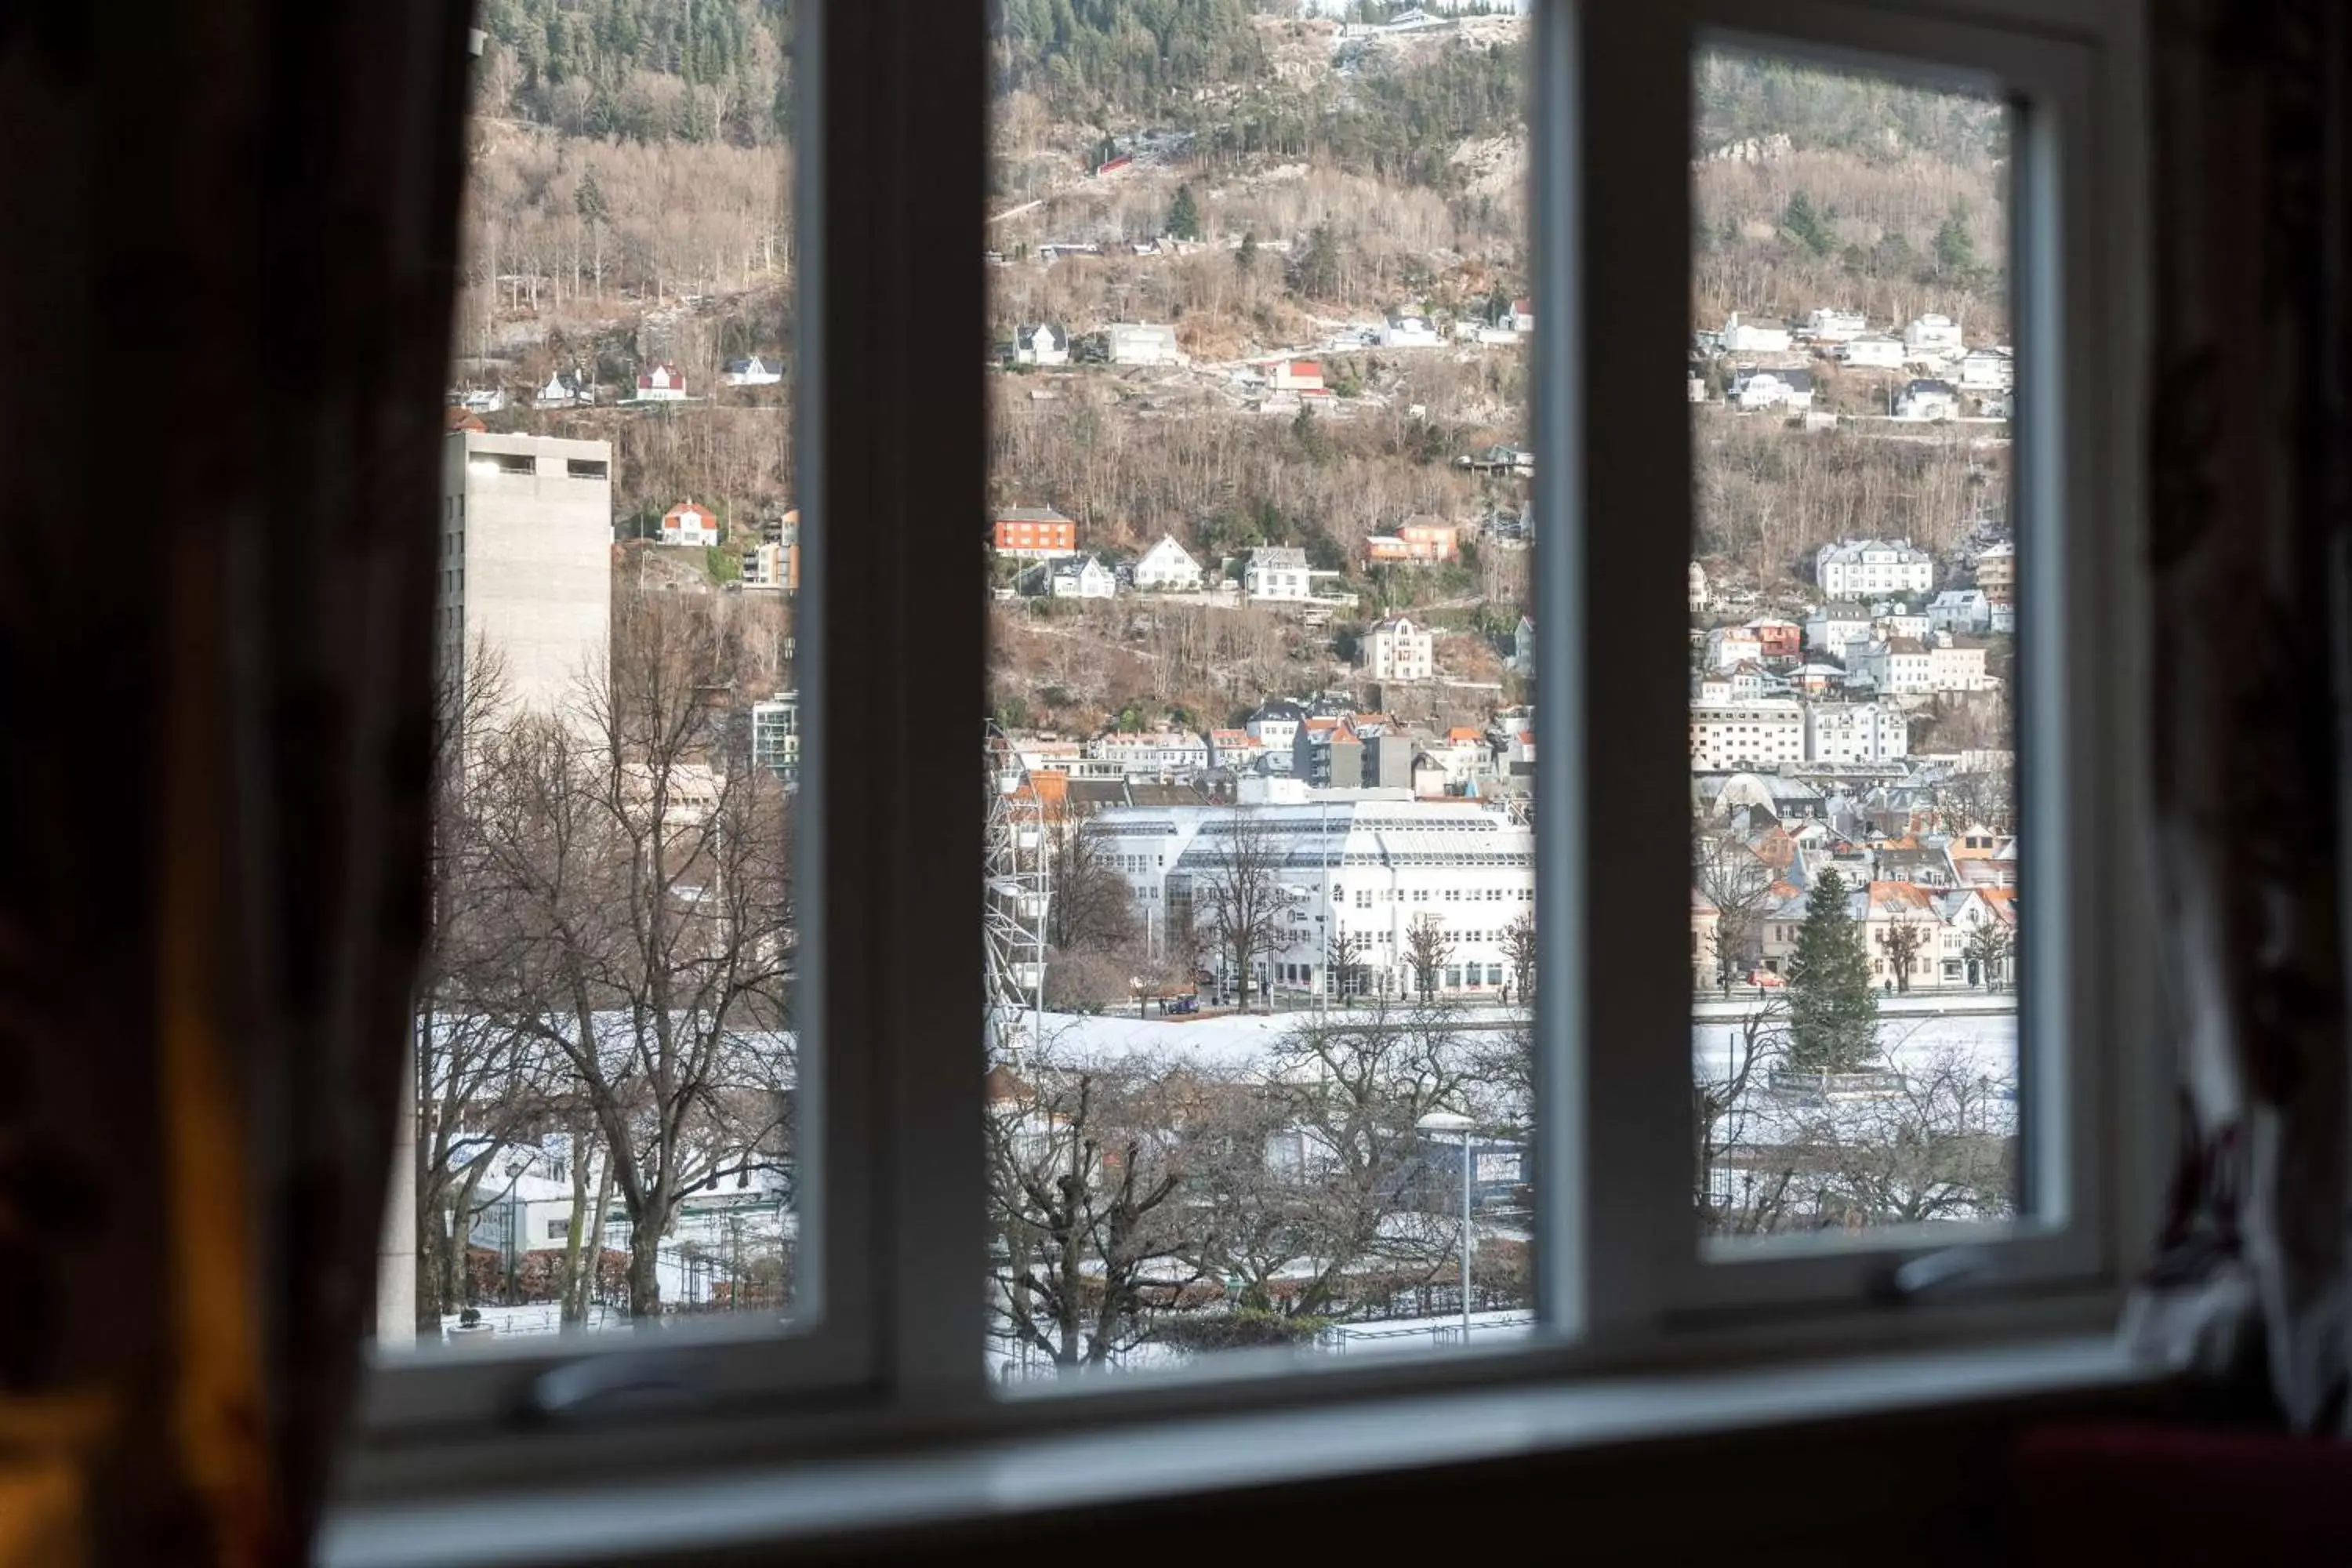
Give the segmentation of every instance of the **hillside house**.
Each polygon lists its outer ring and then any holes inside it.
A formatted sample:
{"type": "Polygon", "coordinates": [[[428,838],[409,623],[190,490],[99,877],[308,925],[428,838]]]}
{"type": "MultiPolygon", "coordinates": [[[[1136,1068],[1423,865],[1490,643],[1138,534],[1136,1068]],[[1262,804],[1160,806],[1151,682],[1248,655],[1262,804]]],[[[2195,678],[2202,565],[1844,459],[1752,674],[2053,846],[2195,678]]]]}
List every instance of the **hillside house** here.
{"type": "Polygon", "coordinates": [[[1244,585],[1245,594],[1253,600],[1305,603],[1311,597],[1309,569],[1304,550],[1291,546],[1271,546],[1254,549],[1244,572],[1244,585]]]}
{"type": "Polygon", "coordinates": [[[1522,614],[1513,633],[1513,650],[1509,662],[1512,670],[1524,678],[1532,678],[1535,669],[1536,646],[1535,626],[1530,616],[1522,614]]]}
{"type": "Polygon", "coordinates": [[[1882,695],[1924,695],[1933,689],[1930,650],[1915,637],[1895,637],[1878,639],[1865,646],[1850,662],[1852,679],[1867,684],[1882,695]]]}
{"type": "Polygon", "coordinates": [[[740,387],[780,384],[783,379],[785,365],[781,357],[751,356],[729,362],[724,368],[723,378],[726,384],[740,387]]]}
{"type": "Polygon", "coordinates": [[[1934,312],[1913,319],[1904,329],[1903,340],[1910,358],[1956,357],[1965,351],[1960,327],[1948,317],[1934,312]]]}
{"type": "Polygon", "coordinates": [[[557,370],[551,374],[549,382],[540,388],[535,400],[539,407],[565,407],[591,405],[594,399],[593,384],[575,370],[557,370]]]}
{"type": "Polygon", "coordinates": [[[1427,317],[1415,311],[1400,310],[1389,312],[1380,336],[1381,346],[1391,348],[1442,347],[1444,339],[1433,322],[1427,317]]]}
{"type": "Polygon", "coordinates": [[[1732,312],[1718,337],[1718,347],[1726,353],[1788,353],[1791,347],[1792,337],[1785,323],[1744,322],[1738,312],[1732,312]]]}
{"type": "Polygon", "coordinates": [[[1840,363],[1850,367],[1863,368],[1900,369],[1905,362],[1906,349],[1902,340],[1887,334],[1864,334],[1841,344],[1836,352],[1840,363]]]}
{"type": "Polygon", "coordinates": [[[1712,628],[1706,636],[1706,667],[1717,670],[1727,670],[1745,661],[1760,661],[1762,655],[1761,640],[1755,632],[1744,626],[1712,628]]]}
{"type": "Polygon", "coordinates": [[[1871,631],[1870,616],[1865,607],[1859,604],[1832,602],[1812,610],[1805,625],[1804,641],[1813,651],[1843,660],[1847,657],[1850,644],[1867,641],[1871,631]]]}
{"type": "Polygon", "coordinates": [[[1433,636],[1429,628],[1401,616],[1379,622],[1363,637],[1359,648],[1359,662],[1371,679],[1381,681],[1418,681],[1430,679],[1433,672],[1433,636]]]}
{"type": "Polygon", "coordinates": [[[1392,535],[1376,535],[1366,539],[1366,559],[1371,563],[1435,563],[1454,560],[1458,554],[1458,527],[1424,514],[1408,518],[1392,535]]]}
{"type": "Polygon", "coordinates": [[[1801,412],[1811,408],[1814,393],[1812,375],[1809,370],[1787,367],[1762,369],[1746,365],[1734,369],[1727,397],[1733,406],[1744,412],[1769,409],[1801,412]]]}
{"type": "Polygon", "coordinates": [[[1895,417],[1911,420],[1948,420],[1959,417],[1962,410],[1959,394],[1950,383],[1940,379],[1922,378],[1910,381],[1896,396],[1894,410],[1895,417]]]}
{"type": "Polygon", "coordinates": [[[1105,600],[1116,597],[1118,584],[1114,573],[1091,555],[1071,554],[1038,563],[1023,574],[1018,585],[1024,594],[1035,597],[1105,600]]]}
{"type": "Polygon", "coordinates": [[[1326,389],[1321,363],[1314,360],[1283,359],[1273,363],[1267,369],[1265,378],[1268,388],[1275,391],[1320,392],[1326,389]]]}
{"type": "Polygon", "coordinates": [[[1862,336],[1866,331],[1866,321],[1861,312],[1831,308],[1815,308],[1807,317],[1804,334],[1817,343],[1833,344],[1845,342],[1862,336]]]}
{"type": "Polygon", "coordinates": [[[1779,617],[1760,616],[1745,623],[1745,628],[1756,635],[1761,652],[1761,657],[1767,659],[1797,659],[1802,656],[1803,628],[1799,623],[1779,617]]]}
{"type": "Polygon", "coordinates": [[[710,546],[720,542],[722,531],[719,520],[711,510],[689,500],[679,503],[665,513],[660,523],[659,540],[664,545],[710,546]]]}
{"type": "Polygon", "coordinates": [[[1928,681],[1931,689],[1938,692],[1990,690],[2000,683],[1986,668],[1987,647],[1978,643],[1962,644],[1945,633],[1929,647],[1928,681]]]}
{"type": "Polygon", "coordinates": [[[1702,564],[1697,560],[1691,560],[1688,568],[1688,611],[1695,616],[1706,611],[1712,601],[1708,577],[1702,564]]]}
{"type": "Polygon", "coordinates": [[[667,363],[659,363],[640,373],[635,379],[635,402],[671,402],[687,400],[687,381],[676,367],[667,363]]]}
{"type": "Polygon", "coordinates": [[[1116,365],[1155,367],[1184,365],[1188,362],[1179,344],[1173,325],[1145,323],[1115,323],[1108,329],[1108,348],[1109,362],[1116,365]]]}
{"type": "Polygon", "coordinates": [[[1193,593],[1201,591],[1204,576],[1200,563],[1171,535],[1165,535],[1147,551],[1137,563],[1133,571],[1133,586],[1140,593],[1193,593]]]}
{"type": "Polygon", "coordinates": [[[1847,540],[1822,545],[1816,551],[1816,582],[1832,600],[1864,600],[1886,595],[1925,594],[1933,586],[1934,566],[1931,556],[1902,541],[1847,540]]]}
{"type": "Polygon", "coordinates": [[[1018,559],[1047,559],[1075,552],[1077,548],[1075,521],[1049,507],[1015,507],[999,510],[992,519],[992,545],[997,555],[1018,559]]]}
{"type": "Polygon", "coordinates": [[[1960,360],[1958,372],[1958,384],[1962,390],[1974,393],[2006,392],[2013,386],[2015,376],[2014,353],[2008,345],[1991,345],[1969,350],[1960,360]]]}
{"type": "Polygon", "coordinates": [[[1013,361],[1015,364],[1045,367],[1065,366],[1070,360],[1068,338],[1066,331],[1048,322],[1019,326],[1014,333],[1013,361]]]}
{"type": "Polygon", "coordinates": [[[1940,592],[1927,606],[1932,629],[1938,632],[1980,634],[1990,630],[1991,622],[1990,605],[1981,589],[1954,589],[1940,592]]]}

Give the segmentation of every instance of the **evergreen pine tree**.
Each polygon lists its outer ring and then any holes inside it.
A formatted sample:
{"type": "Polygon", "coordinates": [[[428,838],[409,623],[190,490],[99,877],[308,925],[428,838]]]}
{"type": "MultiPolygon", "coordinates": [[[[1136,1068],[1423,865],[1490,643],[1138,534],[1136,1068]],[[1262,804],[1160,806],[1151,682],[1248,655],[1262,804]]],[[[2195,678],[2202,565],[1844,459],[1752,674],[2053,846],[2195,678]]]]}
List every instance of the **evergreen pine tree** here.
{"type": "Polygon", "coordinates": [[[1194,241],[1201,237],[1201,221],[1197,206],[1189,184],[1180,184],[1166,221],[1166,233],[1179,240],[1194,241]]]}
{"type": "Polygon", "coordinates": [[[1875,1051],[1876,1002],[1872,994],[1868,955],[1861,931],[1847,909],[1847,886],[1834,870],[1823,870],[1810,894],[1795,952],[1789,964],[1787,985],[1792,1037],[1790,1065],[1801,1071],[1851,1072],[1867,1066],[1875,1051]]]}
{"type": "Polygon", "coordinates": [[[1785,208],[1782,226],[1786,232],[1817,257],[1826,256],[1834,245],[1834,237],[1803,190],[1800,189],[1792,194],[1785,208]]]}
{"type": "Polygon", "coordinates": [[[1259,247],[1254,231],[1245,231],[1235,253],[1235,264],[1238,271],[1244,279],[1254,277],[1259,247]]]}
{"type": "Polygon", "coordinates": [[[1957,201],[1937,230],[1932,244],[1938,271],[1948,279],[1964,280],[1976,271],[1976,260],[1964,203],[1957,201]]]}

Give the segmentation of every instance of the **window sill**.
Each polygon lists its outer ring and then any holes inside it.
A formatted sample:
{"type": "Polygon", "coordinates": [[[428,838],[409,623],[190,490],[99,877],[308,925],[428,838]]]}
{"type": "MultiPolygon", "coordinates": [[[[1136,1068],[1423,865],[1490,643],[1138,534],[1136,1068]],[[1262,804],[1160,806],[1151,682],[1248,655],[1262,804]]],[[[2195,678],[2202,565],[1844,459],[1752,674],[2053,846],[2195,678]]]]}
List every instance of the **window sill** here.
{"type": "Polygon", "coordinates": [[[427,1503],[386,1501],[343,1507],[330,1521],[316,1560],[327,1568],[416,1568],[481,1562],[588,1563],[968,1526],[1084,1510],[1632,1446],[1652,1441],[1771,1434],[1811,1424],[1949,1410],[1983,1410],[2042,1397],[2127,1393],[2160,1382],[2161,1371],[2128,1358],[2107,1333],[1995,1346],[1789,1363],[1742,1370],[1601,1377],[1574,1383],[1396,1398],[1386,1402],[1156,1422],[1038,1436],[994,1437],[935,1448],[614,1487],[529,1489],[427,1503]]]}

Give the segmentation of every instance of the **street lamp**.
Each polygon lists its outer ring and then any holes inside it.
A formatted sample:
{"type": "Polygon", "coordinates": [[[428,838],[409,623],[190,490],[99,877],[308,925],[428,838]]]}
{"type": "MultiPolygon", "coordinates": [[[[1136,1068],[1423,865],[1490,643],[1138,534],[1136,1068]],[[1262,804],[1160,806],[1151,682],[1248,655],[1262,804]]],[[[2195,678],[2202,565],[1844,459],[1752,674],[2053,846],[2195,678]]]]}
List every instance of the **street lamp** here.
{"type": "Polygon", "coordinates": [[[1467,1347],[1470,1331],[1472,1266],[1471,1194],[1471,1133],[1475,1122],[1470,1117],[1453,1111],[1434,1110],[1423,1115],[1416,1122],[1417,1129],[1428,1133],[1457,1132],[1461,1135],[1463,1215],[1461,1239],[1461,1300],[1463,1344],[1467,1347]]]}

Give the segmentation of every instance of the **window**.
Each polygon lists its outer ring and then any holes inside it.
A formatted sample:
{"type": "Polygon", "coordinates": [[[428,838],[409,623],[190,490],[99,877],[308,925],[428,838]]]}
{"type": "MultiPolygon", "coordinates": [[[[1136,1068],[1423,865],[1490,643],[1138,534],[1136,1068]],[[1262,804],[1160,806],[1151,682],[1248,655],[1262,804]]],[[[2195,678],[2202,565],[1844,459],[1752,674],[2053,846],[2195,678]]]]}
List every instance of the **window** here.
{"type": "MultiPolygon", "coordinates": [[[[791,1323],[731,1257],[730,1184],[694,1193],[698,1305],[753,1307],[674,1314],[664,1344],[710,1355],[725,1397],[884,1394],[910,1406],[1059,1380],[1066,1364],[1171,1371],[1261,1333],[1341,1384],[1399,1375],[1319,1336],[1447,1315],[1358,1269],[1346,1302],[1302,1301],[1286,1259],[1231,1258],[1177,1286],[1197,1237],[1162,1229],[1130,1273],[1077,1272],[1131,1304],[1105,1332],[1050,1300],[1052,1250],[1085,1243],[1003,1183],[1018,1164],[1085,1148],[1073,1121],[1099,1116],[1150,1162],[1211,1126],[1252,1135],[1183,1146],[1188,1183],[1262,1181],[1274,1164],[1210,1163],[1215,1148],[1319,1150],[1313,1102],[1266,1093],[1263,1074],[1179,1080],[1126,1041],[1215,1040],[1391,1016],[1470,987],[1508,991],[1512,1013],[1476,1043],[1526,1042],[1463,1111],[1540,1171],[1605,1178],[1545,1186],[1535,1212],[1474,1220],[1473,1351],[1558,1371],[1571,1354],[1667,1353],[1734,1321],[1768,1338],[1802,1304],[1865,1339],[1903,1259],[1963,1239],[2000,1257],[1999,1287],[2096,1283],[2113,1257],[2097,1095],[2121,1035],[2129,931],[2096,919],[2134,825],[2116,732],[2135,709],[2107,607],[2137,577],[2129,484],[2112,459],[2138,386],[2104,301],[2129,297],[2128,248],[2088,149],[2108,38],[2074,19],[2013,30],[1990,0],[1965,24],[1889,0],[1564,6],[1461,25],[1535,40],[1454,62],[1445,112],[1520,125],[1519,72],[1537,60],[1531,212],[1501,170],[1465,201],[1395,174],[1376,224],[1314,223],[1239,174],[1285,124],[1167,86],[1193,147],[1124,131],[1081,160],[1056,134],[1056,92],[1148,90],[1013,56],[1042,34],[1002,35],[991,169],[961,137],[883,135],[880,120],[958,106],[978,128],[981,42],[924,8],[925,50],[889,46],[908,0],[866,0],[794,42],[795,70],[904,73],[908,93],[800,93],[836,140],[799,165],[801,447],[785,501],[805,510],[807,651],[793,887],[787,1190],[772,1235],[791,1323]],[[1691,1154],[1717,1061],[1804,945],[1802,910],[1772,904],[1726,976],[1694,875],[1693,794],[1711,752],[1799,764],[1743,773],[1752,836],[1820,818],[1841,847],[1765,842],[1775,873],[1871,868],[1885,835],[1810,794],[1803,723],[1693,710],[1691,630],[1766,616],[1758,558],[1817,588],[1800,521],[1874,426],[1805,430],[1878,372],[1815,359],[1811,408],[1748,411],[1679,399],[1669,367],[1706,301],[1712,333],[1837,306],[1886,326],[1895,289],[1816,300],[1847,268],[1864,195],[1805,185],[1874,162],[1807,142],[1842,113],[1867,128],[1899,111],[1906,156],[2000,125],[2007,184],[1937,177],[1983,199],[1932,209],[1909,265],[1969,272],[2015,347],[2019,392],[2006,447],[1938,470],[1990,414],[1903,422],[1907,460],[1955,506],[1997,508],[2016,554],[2015,633],[1996,659],[2016,787],[1940,893],[2025,887],[2037,912],[2007,950],[1960,957],[1961,984],[2018,1019],[2006,1083],[1953,1082],[1963,1134],[2001,1145],[2010,1216],[1845,1216],[1863,1184],[1815,1179],[1803,1201],[1832,1235],[1710,1238],[1694,1214],[1691,1154]],[[1438,803],[1375,799],[1385,747],[1325,747],[1329,780],[1117,773],[1133,735],[1220,727],[1340,665],[1341,605],[1250,604],[1248,552],[1307,544],[1360,602],[1437,602],[1459,568],[1370,562],[1333,521],[1364,511],[1363,465],[1413,440],[1428,453],[1393,481],[1479,521],[1481,623],[1554,626],[1530,674],[1502,679],[1496,733],[1553,732],[1554,766],[1438,803]],[[995,561],[986,586],[929,568],[1008,506],[1052,504],[1076,516],[1077,542],[1122,557],[1172,537],[1212,578],[1202,592],[1031,602],[995,561]],[[1365,919],[1341,929],[1311,887],[1361,854],[1371,880],[1458,870],[1475,832],[1513,909],[1471,942],[1429,920],[1430,887],[1355,889],[1365,919]],[[1384,343],[1318,351],[1335,402],[1252,382],[1235,300],[1255,293],[1277,322],[1352,320],[1384,343]],[[1486,257],[1505,300],[1450,289],[1462,346],[1428,350],[1395,289],[1413,252],[1486,257]],[[1555,482],[1539,489],[1458,445],[1444,397],[1498,391],[1555,482]],[[1694,547],[1728,517],[1738,476],[1699,433],[1718,431],[1775,481],[1772,529],[1700,550],[1711,602],[1696,629],[1694,547]],[[1130,898],[1125,851],[1089,852],[1060,802],[1092,802],[1164,846],[1165,900],[1130,898]],[[924,350],[924,333],[961,312],[991,321],[1011,360],[980,384],[924,350]],[[1267,906],[1250,942],[1214,877],[1240,861],[1285,868],[1307,902],[1267,906]],[[1750,157],[1745,131],[1694,148],[1691,110],[1755,87],[1741,111],[1801,117],[1750,157]],[[1116,364],[1105,329],[1159,306],[1196,364],[1116,364]],[[941,893],[940,869],[983,858],[989,964],[971,1005],[971,903],[941,893]],[[1261,981],[1354,968],[1318,1005],[1267,1012],[1261,981]],[[971,724],[967,697],[986,712],[982,792],[950,787],[971,724]],[[1169,232],[1150,256],[1063,251],[1127,226],[1169,232]],[[1067,327],[1068,363],[1019,360],[1021,328],[1067,327]],[[1768,206],[1693,231],[1738,174],[1768,206]],[[1714,300],[1748,251],[1772,298],[1714,300]],[[1234,484],[1212,502],[1183,489],[1207,452],[1234,484]],[[1507,552],[1494,518],[1530,517],[1542,551],[1507,552]],[[1727,978],[1741,990],[1727,1015],[1692,1000],[1727,978]],[[986,230],[941,187],[987,192],[986,230]],[[827,748],[828,717],[848,712],[856,747],[827,748]],[[989,246],[986,292],[959,268],[989,246]],[[894,525],[828,531],[843,514],[894,525]]],[[[537,1377],[597,1338],[553,1352],[400,1366],[379,1385],[394,1424],[540,1408],[537,1377]]],[[[1453,1288],[1445,1136],[1388,1110],[1381,1201],[1411,1205],[1415,1292],[1453,1288]]],[[[618,1253],[686,1245],[597,1188],[591,1152],[572,1163],[618,1253]]],[[[1849,694],[1853,733],[1916,763],[1927,743],[1885,717],[1927,705],[1849,694]]],[[[1257,69],[1245,40],[1230,51],[1169,50],[1167,70],[1257,69]]],[[[1820,1089],[1837,1107],[1884,1108],[1865,1068],[1820,1089]]],[[[1109,1138],[1079,1174],[1098,1194],[1129,1157],[1109,1138]]],[[[1340,149],[1358,122],[1316,121],[1310,145],[1340,149]]],[[[495,531],[494,489],[473,489],[474,526],[495,531]]],[[[1968,570],[1937,539],[1935,583],[1968,570]]],[[[1757,1169],[1753,1137],[1717,1171],[1757,1169]]],[[[634,477],[611,457],[616,512],[634,477]]],[[[606,268],[641,264],[616,235],[606,268]]]]}
{"type": "Polygon", "coordinates": [[[571,479],[602,480],[609,478],[609,464],[604,459],[567,458],[566,463],[567,476],[571,479]]]}

